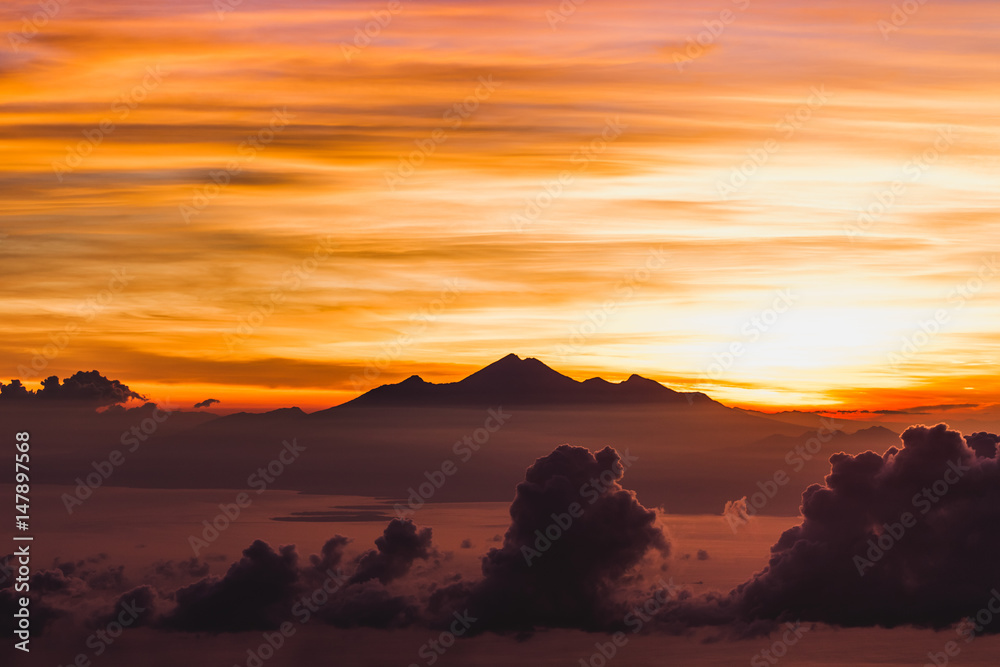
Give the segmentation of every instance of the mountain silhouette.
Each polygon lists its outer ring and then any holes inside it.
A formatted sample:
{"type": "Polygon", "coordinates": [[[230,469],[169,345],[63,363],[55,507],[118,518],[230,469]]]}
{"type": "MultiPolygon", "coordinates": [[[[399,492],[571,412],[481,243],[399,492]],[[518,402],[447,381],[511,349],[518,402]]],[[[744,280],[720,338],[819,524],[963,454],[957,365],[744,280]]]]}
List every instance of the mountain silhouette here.
{"type": "Polygon", "coordinates": [[[536,358],[521,359],[516,354],[510,354],[457,382],[436,384],[428,382],[415,375],[399,383],[380,386],[339,407],[464,406],[538,406],[600,404],[653,404],[720,405],[700,392],[684,393],[675,391],[655,381],[635,375],[618,384],[596,377],[581,382],[559,373],[536,358]]]}

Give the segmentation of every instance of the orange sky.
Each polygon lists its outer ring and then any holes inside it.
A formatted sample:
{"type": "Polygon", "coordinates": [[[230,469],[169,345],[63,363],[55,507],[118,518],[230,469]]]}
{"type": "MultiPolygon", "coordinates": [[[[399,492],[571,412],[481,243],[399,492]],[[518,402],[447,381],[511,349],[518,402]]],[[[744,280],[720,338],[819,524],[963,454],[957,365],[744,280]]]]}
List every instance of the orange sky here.
{"type": "Polygon", "coordinates": [[[997,208],[1000,7],[991,2],[928,2],[912,15],[896,14],[891,3],[736,1],[667,3],[651,0],[559,2],[231,2],[179,2],[153,7],[120,1],[54,3],[48,17],[36,2],[4,2],[0,73],[0,233],[3,378],[28,381],[95,368],[154,397],[188,403],[213,396],[225,407],[326,406],[416,372],[434,381],[455,380],[509,352],[534,356],[575,377],[644,375],[738,405],[889,407],[1000,401],[993,377],[1000,334],[997,208]]]}

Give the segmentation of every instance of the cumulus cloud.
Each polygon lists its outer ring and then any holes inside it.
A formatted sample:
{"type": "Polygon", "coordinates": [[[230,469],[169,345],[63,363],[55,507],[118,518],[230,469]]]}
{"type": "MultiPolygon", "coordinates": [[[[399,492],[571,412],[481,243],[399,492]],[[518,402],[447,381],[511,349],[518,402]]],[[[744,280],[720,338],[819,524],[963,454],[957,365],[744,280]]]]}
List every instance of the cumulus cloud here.
{"type": "Polygon", "coordinates": [[[70,575],[83,581],[89,588],[99,590],[122,590],[128,583],[124,573],[124,565],[113,565],[106,562],[110,559],[107,554],[101,553],[73,561],[54,561],[53,567],[66,575],[70,575]]]}
{"type": "Polygon", "coordinates": [[[19,379],[13,379],[9,384],[5,385],[0,381],[0,401],[6,402],[30,400],[35,397],[35,393],[29,390],[23,385],[19,379]]]}
{"type": "Polygon", "coordinates": [[[641,506],[634,493],[618,484],[634,458],[626,453],[626,461],[610,446],[594,454],[585,448],[563,445],[528,468],[510,509],[511,522],[501,547],[490,549],[482,563],[483,578],[479,582],[455,584],[436,591],[431,600],[431,612],[444,617],[467,607],[478,620],[474,630],[529,631],[537,627],[573,627],[592,630],[607,628],[622,623],[622,601],[618,595],[622,583],[647,554],[669,555],[669,543],[654,511],[641,506]]]}
{"type": "MultiPolygon", "coordinates": [[[[375,542],[376,548],[356,557],[354,573],[348,577],[340,572],[349,538],[337,535],[329,539],[318,554],[310,556],[308,565],[302,566],[294,545],[273,548],[259,539],[245,550],[240,561],[232,565],[223,577],[207,577],[164,597],[173,597],[176,603],[173,609],[164,614],[162,624],[168,628],[196,632],[236,632],[250,630],[273,630],[286,621],[313,618],[342,627],[368,626],[381,628],[400,627],[414,623],[421,615],[416,601],[390,592],[384,584],[407,574],[416,560],[429,558],[437,553],[432,544],[430,529],[419,529],[409,520],[393,519],[375,542]]],[[[177,569],[191,571],[205,565],[192,559],[178,564],[167,562],[163,569],[169,574],[177,569]]]]}
{"type": "Polygon", "coordinates": [[[91,587],[82,579],[66,575],[61,569],[51,569],[37,572],[31,577],[30,584],[31,590],[43,594],[53,594],[58,593],[76,596],[86,594],[91,587]]]}
{"type": "Polygon", "coordinates": [[[97,408],[124,403],[131,399],[145,400],[145,397],[133,391],[117,380],[110,380],[94,370],[87,372],[80,371],[62,381],[56,376],[50,376],[41,382],[42,388],[34,392],[24,387],[19,380],[13,380],[7,385],[0,384],[0,403],[29,401],[48,404],[58,402],[97,408]]]}
{"type": "Polygon", "coordinates": [[[196,409],[209,407],[213,404],[220,403],[221,401],[217,399],[211,398],[207,399],[196,403],[192,406],[196,409]]]}
{"type": "Polygon", "coordinates": [[[965,437],[967,444],[978,456],[986,458],[996,458],[1000,436],[985,432],[978,432],[965,437]]]}
{"type": "Polygon", "coordinates": [[[176,591],[177,607],[166,617],[166,624],[177,629],[193,631],[230,632],[249,630],[270,630],[279,626],[286,616],[294,598],[294,585],[299,579],[298,558],[293,546],[283,547],[276,551],[265,542],[257,540],[243,552],[241,560],[231,566],[223,578],[209,577],[176,591]]]}
{"type": "Polygon", "coordinates": [[[350,539],[340,535],[335,535],[326,542],[323,546],[320,554],[311,556],[310,560],[316,570],[323,573],[327,571],[337,571],[344,557],[344,551],[350,539]]]}
{"type": "Polygon", "coordinates": [[[114,603],[109,612],[100,612],[94,616],[93,625],[106,628],[110,623],[116,623],[124,628],[134,628],[147,626],[151,624],[156,616],[157,608],[160,604],[158,591],[150,585],[141,585],[122,594],[114,603]]]}
{"type": "MultiPolygon", "coordinates": [[[[803,494],[801,524],[785,532],[772,548],[768,566],[725,596],[709,596],[674,607],[663,614],[663,619],[693,623],[788,621],[823,622],[841,626],[897,626],[946,627],[982,610],[1000,584],[1000,531],[1000,467],[995,457],[995,437],[973,437],[969,439],[941,424],[933,427],[914,426],[902,433],[902,448],[892,447],[881,455],[870,451],[855,455],[840,453],[831,457],[831,471],[823,483],[810,486],[803,494]]],[[[987,631],[998,629],[995,622],[987,631]]]]}
{"type": "Polygon", "coordinates": [[[436,553],[431,544],[432,538],[431,530],[427,528],[418,531],[414,523],[410,520],[393,519],[385,529],[383,535],[375,540],[376,550],[370,550],[359,557],[357,570],[350,580],[351,584],[375,579],[385,583],[405,575],[417,559],[427,560],[436,553]]]}

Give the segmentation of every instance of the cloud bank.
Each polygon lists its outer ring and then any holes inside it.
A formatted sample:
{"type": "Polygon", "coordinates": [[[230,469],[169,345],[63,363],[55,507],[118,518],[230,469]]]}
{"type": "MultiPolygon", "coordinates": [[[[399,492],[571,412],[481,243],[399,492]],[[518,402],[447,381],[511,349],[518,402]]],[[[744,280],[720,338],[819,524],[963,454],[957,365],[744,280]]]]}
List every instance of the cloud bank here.
{"type": "MultiPolygon", "coordinates": [[[[349,537],[331,537],[317,553],[302,559],[294,546],[273,547],[257,539],[222,576],[204,576],[209,567],[202,561],[158,562],[154,570],[161,583],[133,588],[113,601],[115,610],[138,599],[148,611],[135,623],[179,631],[216,633],[274,629],[288,621],[318,621],[341,627],[446,627],[456,614],[473,619],[470,632],[528,633],[541,628],[576,628],[589,631],[624,630],[630,609],[648,597],[653,575],[669,568],[670,542],[658,512],[647,508],[620,482],[636,457],[608,448],[597,452],[563,444],[528,467],[510,508],[511,522],[500,544],[483,555],[481,577],[468,581],[443,571],[430,528],[419,528],[410,520],[392,519],[371,549],[348,559],[349,537]],[[165,586],[178,576],[202,578],[174,590],[165,586]]],[[[901,444],[882,453],[834,454],[829,475],[803,492],[801,523],[781,534],[765,568],[732,590],[698,595],[672,589],[643,632],[686,632],[702,626],[725,627],[738,636],[766,633],[782,622],[821,623],[844,627],[908,625],[938,629],[976,617],[975,632],[997,632],[1000,624],[979,614],[1000,587],[1000,466],[996,435],[982,432],[967,436],[942,425],[910,427],[901,435],[901,444]]],[[[96,591],[124,591],[131,585],[120,570],[101,556],[60,564],[32,576],[42,622],[73,613],[71,602],[96,591]]],[[[13,604],[9,576],[0,593],[0,606],[13,604]]]]}

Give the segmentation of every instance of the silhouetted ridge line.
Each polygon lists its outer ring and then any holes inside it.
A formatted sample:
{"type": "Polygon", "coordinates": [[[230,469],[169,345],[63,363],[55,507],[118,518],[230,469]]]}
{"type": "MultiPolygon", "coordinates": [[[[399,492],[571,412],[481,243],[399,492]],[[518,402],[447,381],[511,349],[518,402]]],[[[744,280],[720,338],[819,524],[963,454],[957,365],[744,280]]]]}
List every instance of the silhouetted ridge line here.
{"type": "Polygon", "coordinates": [[[345,404],[352,407],[425,406],[537,406],[599,404],[648,404],[719,405],[702,393],[681,393],[668,388],[655,381],[634,374],[622,383],[613,383],[600,378],[593,378],[580,382],[558,372],[536,358],[521,359],[516,354],[510,354],[457,382],[436,384],[428,382],[415,375],[395,384],[382,385],[345,404]]]}

